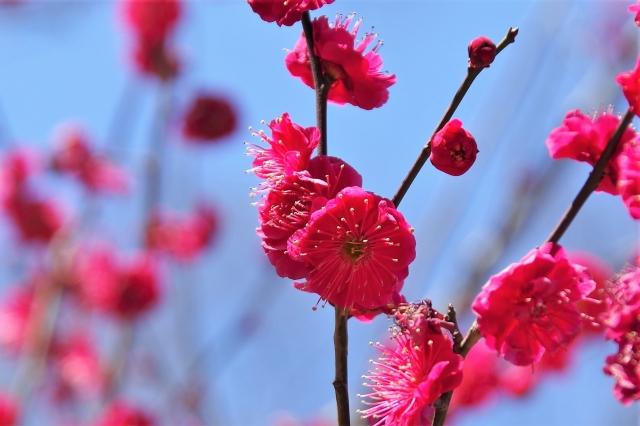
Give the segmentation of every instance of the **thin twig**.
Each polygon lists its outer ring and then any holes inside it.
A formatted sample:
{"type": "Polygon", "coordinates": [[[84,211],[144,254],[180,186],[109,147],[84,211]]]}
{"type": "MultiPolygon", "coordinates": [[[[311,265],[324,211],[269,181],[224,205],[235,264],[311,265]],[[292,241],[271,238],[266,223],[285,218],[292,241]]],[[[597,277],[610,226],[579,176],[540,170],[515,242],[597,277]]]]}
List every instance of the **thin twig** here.
{"type": "MultiPolygon", "coordinates": [[[[450,104],[425,145],[420,152],[415,162],[404,179],[397,191],[392,200],[395,205],[398,206],[422,168],[430,156],[432,140],[439,131],[450,121],[459,105],[474,81],[484,68],[478,68],[468,67],[466,76],[462,83],[456,92],[450,104]]],[[[518,32],[518,28],[510,27],[505,36],[497,46],[497,54],[501,52],[505,47],[514,42],[518,32]]]]}
{"type": "MultiPolygon", "coordinates": [[[[335,314],[334,342],[335,376],[333,383],[335,392],[339,426],[350,426],[350,420],[348,386],[348,330],[347,326],[348,316],[342,309],[335,307],[335,314]]],[[[327,109],[328,93],[332,82],[329,76],[324,75],[319,59],[315,55],[313,32],[313,28],[309,13],[305,12],[302,17],[302,23],[312,70],[316,95],[316,106],[317,126],[321,134],[321,142],[319,148],[319,155],[326,155],[328,151],[327,146],[327,109]]]]}

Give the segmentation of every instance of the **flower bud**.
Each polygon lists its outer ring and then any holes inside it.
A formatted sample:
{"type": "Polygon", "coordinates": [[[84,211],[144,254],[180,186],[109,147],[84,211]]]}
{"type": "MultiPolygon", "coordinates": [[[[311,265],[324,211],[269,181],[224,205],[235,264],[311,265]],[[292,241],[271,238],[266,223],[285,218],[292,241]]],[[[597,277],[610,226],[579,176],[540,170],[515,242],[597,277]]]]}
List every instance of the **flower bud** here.
{"type": "Polygon", "coordinates": [[[432,142],[431,163],[438,169],[450,175],[457,176],[464,174],[474,163],[478,152],[477,145],[474,138],[469,132],[462,128],[462,122],[457,119],[453,119],[444,126],[434,137],[432,142]]]}
{"type": "Polygon", "coordinates": [[[488,38],[483,35],[472,40],[468,47],[469,61],[469,66],[473,68],[481,68],[488,67],[493,61],[497,53],[495,44],[488,38]]]}

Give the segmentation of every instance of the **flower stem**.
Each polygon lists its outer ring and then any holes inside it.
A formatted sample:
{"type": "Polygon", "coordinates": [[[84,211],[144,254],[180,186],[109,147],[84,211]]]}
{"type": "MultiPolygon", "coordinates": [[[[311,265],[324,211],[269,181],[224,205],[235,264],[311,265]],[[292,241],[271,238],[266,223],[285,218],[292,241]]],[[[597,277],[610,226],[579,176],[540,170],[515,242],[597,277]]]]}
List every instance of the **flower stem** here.
{"type": "MultiPolygon", "coordinates": [[[[428,141],[420,152],[415,162],[404,179],[397,191],[392,200],[396,207],[400,204],[405,195],[422,168],[430,156],[432,141],[438,131],[439,131],[450,121],[459,105],[465,96],[468,90],[478,75],[482,72],[484,68],[478,68],[468,67],[466,76],[462,83],[456,92],[452,100],[428,141]]],[[[518,32],[518,28],[510,27],[505,36],[497,46],[497,54],[501,52],[505,47],[514,42],[518,32]]]]}
{"type": "MultiPolygon", "coordinates": [[[[335,311],[334,346],[335,368],[335,377],[333,383],[335,393],[339,426],[350,426],[350,419],[348,385],[348,330],[347,326],[348,314],[336,306],[335,311]]],[[[320,62],[315,53],[314,47],[313,28],[309,13],[305,12],[301,20],[307,45],[310,60],[316,95],[316,110],[317,126],[321,134],[321,140],[318,151],[319,155],[327,155],[327,110],[328,94],[332,80],[323,74],[320,62]]]]}
{"type": "Polygon", "coordinates": [[[547,238],[546,242],[557,244],[571,224],[586,201],[591,194],[597,187],[604,177],[604,172],[607,165],[615,152],[624,133],[630,124],[635,114],[630,107],[623,118],[620,122],[613,136],[612,136],[595,166],[580,190],[563,216],[555,228],[547,238]]]}

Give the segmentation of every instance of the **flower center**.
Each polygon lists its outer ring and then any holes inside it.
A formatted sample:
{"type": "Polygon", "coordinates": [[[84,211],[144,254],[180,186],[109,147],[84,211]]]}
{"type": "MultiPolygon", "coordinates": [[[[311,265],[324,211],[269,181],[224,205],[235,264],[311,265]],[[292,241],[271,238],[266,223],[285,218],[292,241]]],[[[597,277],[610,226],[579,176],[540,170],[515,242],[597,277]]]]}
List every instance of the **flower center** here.
{"type": "Polygon", "coordinates": [[[366,242],[359,240],[346,240],[343,246],[343,251],[346,256],[350,259],[356,262],[363,258],[366,253],[366,242]]]}

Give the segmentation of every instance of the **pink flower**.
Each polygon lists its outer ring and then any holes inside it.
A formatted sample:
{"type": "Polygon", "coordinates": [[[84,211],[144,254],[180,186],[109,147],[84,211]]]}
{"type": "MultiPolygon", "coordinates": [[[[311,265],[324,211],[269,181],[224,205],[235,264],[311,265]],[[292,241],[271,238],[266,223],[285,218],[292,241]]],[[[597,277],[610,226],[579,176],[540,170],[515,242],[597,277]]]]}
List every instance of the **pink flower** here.
{"type": "Polygon", "coordinates": [[[101,388],[104,377],[97,350],[89,336],[84,333],[75,333],[63,340],[55,342],[52,353],[56,383],[56,397],[64,400],[75,396],[80,397],[88,395],[97,395],[101,388]]]}
{"type": "Polygon", "coordinates": [[[638,2],[628,7],[628,11],[635,14],[635,21],[636,25],[640,26],[640,2],[638,2]]]}
{"type": "Polygon", "coordinates": [[[261,131],[254,134],[268,144],[268,148],[253,145],[249,145],[247,150],[248,154],[254,157],[252,171],[260,178],[267,180],[268,185],[276,184],[286,176],[290,176],[297,172],[306,170],[313,152],[320,140],[320,133],[316,127],[304,128],[292,122],[288,113],[283,113],[283,115],[271,121],[269,127],[271,131],[271,138],[261,131]]]}
{"type": "Polygon", "coordinates": [[[476,142],[472,135],[462,127],[462,122],[457,119],[453,119],[446,124],[441,130],[437,132],[432,141],[431,162],[438,169],[446,173],[454,176],[458,176],[463,174],[470,169],[475,161],[478,151],[476,142]]]}
{"type": "Polygon", "coordinates": [[[187,110],[183,123],[182,132],[187,141],[201,144],[205,144],[217,141],[230,135],[235,131],[237,124],[237,115],[234,107],[226,98],[210,94],[201,94],[193,99],[187,110]]]}
{"type": "Polygon", "coordinates": [[[138,38],[154,42],[164,41],[174,29],[181,15],[181,4],[179,0],[123,0],[123,9],[125,21],[138,38]]]}
{"type": "MultiPolygon", "coordinates": [[[[592,119],[578,110],[568,112],[564,119],[562,125],[552,131],[547,139],[546,143],[550,156],[554,159],[561,159],[566,158],[587,163],[591,165],[595,165],[610,139],[613,135],[620,121],[618,116],[608,113],[604,113],[592,119]]],[[[623,135],[616,152],[605,169],[605,176],[596,190],[607,192],[614,195],[618,194],[617,184],[618,174],[617,156],[626,144],[637,137],[636,132],[629,127],[623,135]]]]}
{"type": "Polygon", "coordinates": [[[253,11],[259,15],[265,22],[275,22],[280,26],[284,25],[289,27],[301,19],[303,13],[312,10],[318,9],[326,4],[333,3],[334,0],[247,0],[253,11]]]}
{"type": "Polygon", "coordinates": [[[300,289],[318,294],[321,298],[340,308],[376,309],[393,303],[394,295],[399,292],[408,273],[408,266],[415,257],[415,239],[409,225],[390,201],[357,187],[349,187],[342,190],[321,209],[312,214],[309,223],[290,238],[288,251],[291,256],[308,264],[311,269],[306,282],[296,284],[300,289]]]}
{"type": "Polygon", "coordinates": [[[178,217],[165,213],[156,213],[150,219],[146,231],[146,247],[150,249],[165,252],[178,260],[190,261],[203,252],[205,248],[211,244],[217,234],[218,226],[218,218],[216,212],[210,207],[202,205],[195,210],[190,216],[178,217]]]}
{"type": "Polygon", "coordinates": [[[640,139],[637,138],[624,145],[617,159],[617,165],[619,170],[618,179],[618,190],[632,218],[640,221],[640,139]]]}
{"type": "Polygon", "coordinates": [[[13,354],[18,354],[22,349],[26,341],[29,329],[29,324],[34,308],[34,289],[32,285],[22,285],[14,289],[7,295],[0,306],[0,333],[0,347],[13,354]]]}
{"type": "Polygon", "coordinates": [[[414,341],[409,334],[400,331],[393,338],[392,346],[375,344],[381,356],[373,364],[376,368],[363,377],[368,381],[364,384],[371,390],[364,396],[364,402],[369,408],[361,411],[362,418],[368,418],[373,426],[417,426],[431,423],[434,411],[432,404],[443,394],[456,388],[462,380],[462,357],[454,353],[451,340],[439,332],[426,333],[424,341],[414,341]]]}
{"type": "Polygon", "coordinates": [[[179,62],[175,53],[169,46],[168,39],[177,24],[181,14],[181,4],[179,0],[123,0],[123,9],[125,21],[135,35],[133,57],[136,66],[142,73],[157,77],[163,80],[168,80],[173,78],[178,74],[179,62]]]}
{"type": "Polygon", "coordinates": [[[634,111],[636,115],[640,115],[640,59],[639,59],[634,69],[628,72],[620,73],[616,78],[616,80],[621,87],[626,98],[630,106],[634,111]]]}
{"type": "Polygon", "coordinates": [[[490,38],[484,36],[480,36],[472,40],[468,46],[469,62],[469,66],[473,68],[482,68],[489,67],[495,58],[496,54],[496,46],[490,38]]]}
{"type": "Polygon", "coordinates": [[[517,365],[529,365],[540,360],[546,351],[553,351],[570,343],[580,330],[581,316],[576,304],[595,288],[595,284],[582,267],[571,263],[566,257],[563,249],[548,242],[526,255],[521,261],[510,266],[490,279],[485,285],[473,303],[472,308],[478,316],[477,322],[481,333],[486,340],[488,345],[509,361],[517,365]]]}
{"type": "Polygon", "coordinates": [[[7,426],[17,426],[19,421],[20,414],[18,404],[13,398],[6,394],[0,394],[0,425],[7,426]]]}
{"type": "Polygon", "coordinates": [[[80,254],[75,269],[75,274],[80,296],[87,305],[99,311],[107,313],[123,320],[134,320],[151,309],[157,304],[159,297],[159,282],[157,267],[153,259],[144,253],[126,261],[122,261],[116,258],[115,254],[106,248],[88,250],[80,254]]]}
{"type": "Polygon", "coordinates": [[[25,191],[21,191],[4,200],[4,208],[16,231],[20,239],[25,243],[48,243],[62,227],[64,223],[64,218],[60,208],[51,200],[44,200],[36,198],[25,191]]]}
{"type": "Polygon", "coordinates": [[[499,371],[498,367],[499,363],[499,359],[494,351],[488,347],[483,339],[474,346],[464,360],[463,379],[460,385],[454,393],[451,403],[451,410],[455,410],[464,407],[470,407],[477,406],[487,401],[498,389],[500,384],[499,371]]]}
{"type": "Polygon", "coordinates": [[[293,175],[286,178],[279,184],[271,189],[259,207],[261,225],[258,232],[263,240],[263,247],[271,263],[275,266],[277,273],[281,276],[296,279],[304,278],[309,271],[309,266],[304,262],[292,258],[287,251],[289,238],[298,230],[306,225],[312,212],[324,206],[329,198],[333,198],[342,189],[349,186],[361,186],[362,178],[351,166],[336,157],[324,156],[318,156],[308,162],[308,170],[303,174],[293,175]]]}
{"type": "Polygon", "coordinates": [[[107,160],[100,157],[91,150],[87,136],[82,129],[75,127],[67,127],[62,130],[58,138],[58,144],[51,160],[54,170],[74,176],[92,192],[106,192],[121,193],[126,192],[128,186],[127,177],[124,171],[120,169],[107,160]]]}
{"type": "MultiPolygon", "coordinates": [[[[365,53],[366,48],[377,38],[375,34],[367,33],[361,42],[356,43],[356,37],[361,24],[361,20],[356,21],[351,30],[347,29],[353,21],[353,16],[337,18],[332,27],[326,17],[322,16],[313,21],[314,50],[321,63],[322,71],[327,79],[332,81],[328,95],[329,100],[339,104],[349,103],[367,110],[379,107],[386,103],[388,99],[388,88],[394,84],[396,80],[395,75],[386,74],[380,71],[382,66],[382,59],[378,53],[381,42],[376,43],[372,49],[365,53]]],[[[286,65],[289,71],[293,76],[298,77],[309,87],[314,88],[312,72],[305,37],[302,35],[291,52],[286,57],[286,65]]]]}
{"type": "Polygon", "coordinates": [[[154,419],[145,411],[133,406],[126,402],[122,401],[117,401],[110,404],[103,413],[99,420],[96,422],[96,426],[153,426],[155,423],[154,419]]]}
{"type": "Polygon", "coordinates": [[[41,167],[40,159],[37,153],[25,148],[17,148],[11,150],[5,154],[2,160],[2,165],[0,169],[0,192],[3,198],[8,197],[20,191],[27,182],[29,178],[38,173],[41,167]]]}
{"type": "Polygon", "coordinates": [[[606,286],[608,280],[612,277],[613,273],[610,267],[601,259],[589,254],[573,252],[567,255],[572,263],[585,267],[596,284],[596,288],[583,300],[579,301],[577,305],[582,317],[582,322],[583,332],[591,334],[601,335],[603,330],[601,322],[602,316],[607,311],[607,300],[608,298],[606,286]]]}
{"type": "Polygon", "coordinates": [[[613,395],[625,405],[640,399],[640,271],[640,267],[636,266],[619,277],[611,290],[609,308],[608,312],[604,316],[605,334],[607,338],[615,341],[618,345],[618,353],[607,357],[604,370],[606,374],[612,376],[616,381],[613,395]]]}

